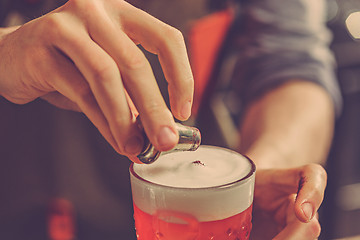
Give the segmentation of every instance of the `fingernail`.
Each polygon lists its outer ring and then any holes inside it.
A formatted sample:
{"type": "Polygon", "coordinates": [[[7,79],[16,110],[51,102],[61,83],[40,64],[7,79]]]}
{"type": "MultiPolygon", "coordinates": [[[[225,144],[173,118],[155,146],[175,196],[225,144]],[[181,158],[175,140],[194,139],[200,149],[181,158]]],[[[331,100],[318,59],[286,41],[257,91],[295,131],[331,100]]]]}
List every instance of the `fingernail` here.
{"type": "Polygon", "coordinates": [[[173,130],[172,130],[168,127],[163,127],[159,132],[157,137],[157,141],[159,145],[161,148],[160,150],[166,151],[171,149],[178,140],[177,136],[173,130]]]}
{"type": "Polygon", "coordinates": [[[181,115],[184,119],[188,119],[190,117],[191,113],[191,103],[190,101],[185,104],[183,106],[181,110],[181,115]]]}
{"type": "Polygon", "coordinates": [[[313,207],[311,203],[305,202],[307,203],[303,203],[302,205],[302,209],[304,214],[308,220],[309,222],[312,218],[314,213],[312,212],[314,212],[313,207]]]}
{"type": "Polygon", "coordinates": [[[130,138],[125,145],[125,147],[124,149],[127,154],[133,155],[137,154],[141,152],[143,146],[143,142],[141,138],[137,136],[134,136],[130,138]]]}

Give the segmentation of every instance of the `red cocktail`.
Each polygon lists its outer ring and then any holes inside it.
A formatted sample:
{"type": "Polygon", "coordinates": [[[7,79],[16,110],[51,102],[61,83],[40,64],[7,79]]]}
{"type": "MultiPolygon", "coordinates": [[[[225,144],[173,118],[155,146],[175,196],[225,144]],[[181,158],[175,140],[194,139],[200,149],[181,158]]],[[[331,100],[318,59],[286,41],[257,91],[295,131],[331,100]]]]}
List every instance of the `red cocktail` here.
{"type": "Polygon", "coordinates": [[[248,240],[251,229],[251,218],[255,169],[253,162],[237,153],[217,147],[203,146],[195,152],[188,152],[172,153],[162,156],[154,163],[150,165],[134,165],[130,167],[134,206],[134,216],[138,240],[226,240],[248,240]]]}

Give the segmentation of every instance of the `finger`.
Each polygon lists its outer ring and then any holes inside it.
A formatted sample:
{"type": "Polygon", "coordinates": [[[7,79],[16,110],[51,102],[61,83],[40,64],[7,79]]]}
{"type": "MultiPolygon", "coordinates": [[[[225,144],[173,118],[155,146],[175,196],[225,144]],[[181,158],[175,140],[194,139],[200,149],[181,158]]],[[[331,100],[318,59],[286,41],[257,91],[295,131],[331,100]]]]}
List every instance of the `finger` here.
{"type": "Polygon", "coordinates": [[[290,194],[297,193],[297,197],[295,205],[295,211],[296,215],[301,221],[306,222],[310,220],[317,211],[320,206],[322,202],[326,185],[326,173],[324,169],[319,165],[315,164],[310,164],[302,167],[289,169],[273,170],[269,170],[265,171],[262,177],[261,182],[271,182],[273,186],[278,186],[276,187],[281,188],[284,194],[290,194]]]}
{"type": "Polygon", "coordinates": [[[126,98],[128,103],[131,110],[131,111],[135,117],[136,119],[139,115],[139,113],[136,107],[130,97],[126,90],[125,89],[126,98]]]}
{"type": "Polygon", "coordinates": [[[51,104],[59,108],[65,109],[66,110],[70,110],[74,111],[81,112],[81,110],[78,106],[77,104],[65,97],[61,94],[58,92],[51,92],[47,94],[41,97],[41,98],[45,100],[51,104]]]}
{"type": "Polygon", "coordinates": [[[305,223],[301,222],[296,216],[294,210],[296,197],[296,193],[289,196],[288,201],[286,213],[286,222],[285,226],[280,232],[274,239],[279,240],[285,239],[288,240],[307,240],[305,239],[313,240],[317,238],[320,234],[321,228],[317,218],[314,218],[311,222],[305,223]]]}
{"type": "Polygon", "coordinates": [[[158,86],[150,65],[143,53],[141,51],[126,34],[121,31],[108,19],[100,16],[96,20],[89,25],[89,29],[92,39],[99,44],[102,48],[106,50],[116,62],[120,70],[122,79],[127,90],[136,107],[139,111],[142,122],[147,135],[156,148],[162,151],[166,151],[172,149],[178,143],[178,135],[175,127],[175,123],[172,115],[166,105],[158,86]]]}
{"type": "Polygon", "coordinates": [[[310,164],[301,168],[300,173],[299,191],[297,197],[295,204],[295,211],[296,215],[301,221],[305,222],[310,221],[318,210],[323,200],[327,181],[327,175],[325,170],[320,165],[314,164],[310,164]]]}
{"type": "Polygon", "coordinates": [[[313,218],[310,222],[306,223],[304,223],[298,220],[294,221],[286,226],[273,240],[312,240],[317,239],[320,234],[321,230],[320,224],[316,218],[313,218]]]}
{"type": "Polygon", "coordinates": [[[292,168],[290,169],[262,169],[258,170],[257,179],[259,184],[261,188],[268,189],[268,185],[270,182],[272,186],[276,186],[277,189],[282,189],[280,190],[287,194],[297,193],[299,184],[299,172],[298,168],[292,168]]]}
{"type": "Polygon", "coordinates": [[[185,120],[188,119],[191,113],[191,108],[193,100],[194,82],[192,73],[188,58],[184,39],[180,31],[162,22],[143,11],[135,8],[123,0],[121,7],[125,9],[121,17],[121,23],[124,30],[134,42],[139,42],[147,50],[158,55],[161,64],[163,68],[164,74],[168,82],[171,108],[175,117],[181,120],[185,120]]]}
{"type": "MultiPolygon", "coordinates": [[[[109,126],[96,101],[88,85],[83,77],[73,64],[65,57],[54,49],[51,56],[47,57],[42,67],[44,76],[50,76],[46,80],[51,86],[64,96],[63,100],[65,97],[69,99],[69,102],[74,102],[78,108],[86,115],[99,130],[108,142],[112,145],[115,150],[119,150],[110,131],[109,126]]],[[[44,97],[55,101],[55,98],[59,99],[59,97],[54,95],[49,95],[44,97]]],[[[57,103],[58,105],[62,105],[62,103],[57,103]]]]}
{"type": "Polygon", "coordinates": [[[256,205],[253,206],[258,206],[263,209],[273,210],[279,208],[283,203],[283,199],[291,194],[295,194],[298,192],[299,180],[299,174],[297,169],[268,169],[264,170],[258,170],[256,175],[255,188],[254,196],[256,205]],[[272,201],[268,202],[270,198],[272,201]]]}
{"type": "Polygon", "coordinates": [[[142,136],[135,123],[135,118],[129,108],[118,68],[113,59],[90,38],[87,32],[83,31],[83,27],[74,27],[70,29],[61,25],[64,34],[60,35],[56,42],[56,46],[64,52],[76,65],[79,70],[86,80],[89,87],[87,93],[91,93],[93,105],[97,104],[104,116],[112,134],[114,136],[117,147],[120,153],[130,156],[135,156],[141,151],[143,143],[142,136]]]}

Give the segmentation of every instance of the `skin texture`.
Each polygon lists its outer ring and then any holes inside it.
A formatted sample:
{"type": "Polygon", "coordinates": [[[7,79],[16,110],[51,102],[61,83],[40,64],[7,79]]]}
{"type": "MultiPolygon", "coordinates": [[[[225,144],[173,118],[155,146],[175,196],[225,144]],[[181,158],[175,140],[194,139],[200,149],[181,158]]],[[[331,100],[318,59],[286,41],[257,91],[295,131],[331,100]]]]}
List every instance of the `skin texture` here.
{"type": "Polygon", "coordinates": [[[155,147],[162,151],[170,150],[176,145],[178,137],[173,116],[181,120],[186,120],[190,115],[193,93],[193,78],[188,59],[185,44],[181,32],[123,1],[117,0],[102,1],[98,0],[71,0],[63,6],[50,13],[16,28],[1,30],[0,55],[3,56],[0,61],[0,94],[10,101],[19,104],[24,104],[41,97],[59,107],[81,111],[89,118],[115,150],[127,156],[133,161],[137,161],[136,155],[140,152],[143,144],[143,138],[134,117],[139,113],[146,133],[155,147]],[[171,108],[172,112],[167,108],[159,90],[149,62],[136,45],[141,44],[145,49],[158,55],[168,82],[171,108]]]}
{"type": "MultiPolygon", "coordinates": [[[[121,0],[70,0],[67,4],[46,15],[18,27],[0,29],[0,94],[13,103],[24,104],[40,97],[59,107],[83,112],[93,123],[116,151],[129,157],[132,161],[137,162],[136,154],[140,152],[143,141],[135,116],[140,115],[145,131],[154,145],[160,150],[165,151],[174,147],[178,138],[174,123],[174,117],[180,120],[185,120],[189,117],[193,96],[193,79],[187,55],[183,37],[179,31],[121,0]],[[150,65],[136,44],[141,44],[145,49],[158,55],[169,86],[171,112],[166,106],[160,93],[150,65]]],[[[258,168],[255,189],[253,239],[297,240],[314,239],[319,235],[320,227],[315,214],[322,201],[326,184],[326,171],[318,164],[307,164],[324,162],[331,141],[334,115],[331,101],[325,92],[318,86],[309,82],[298,80],[293,80],[269,91],[250,104],[240,127],[241,143],[238,150],[254,160],[258,168]]]]}
{"type": "Polygon", "coordinates": [[[281,85],[266,93],[251,104],[248,108],[241,126],[241,143],[239,151],[250,157],[255,163],[258,170],[256,179],[254,203],[254,224],[253,239],[297,240],[316,239],[320,233],[320,226],[316,217],[318,208],[323,200],[327,176],[321,164],[325,162],[333,136],[334,120],[334,108],[331,100],[324,90],[314,83],[298,80],[294,80],[281,85]]]}
{"type": "Polygon", "coordinates": [[[270,169],[258,170],[255,185],[253,224],[252,239],[297,240],[315,239],[319,236],[321,229],[316,213],[320,206],[323,200],[327,177],[325,170],[319,164],[309,164],[297,168],[281,169],[270,169]]]}
{"type": "Polygon", "coordinates": [[[268,92],[250,104],[247,110],[243,121],[240,128],[241,142],[238,150],[254,160],[258,168],[288,168],[310,163],[316,163],[320,164],[325,163],[333,135],[334,123],[334,109],[332,101],[328,95],[322,88],[315,84],[310,82],[298,80],[294,80],[286,83],[268,92]]]}

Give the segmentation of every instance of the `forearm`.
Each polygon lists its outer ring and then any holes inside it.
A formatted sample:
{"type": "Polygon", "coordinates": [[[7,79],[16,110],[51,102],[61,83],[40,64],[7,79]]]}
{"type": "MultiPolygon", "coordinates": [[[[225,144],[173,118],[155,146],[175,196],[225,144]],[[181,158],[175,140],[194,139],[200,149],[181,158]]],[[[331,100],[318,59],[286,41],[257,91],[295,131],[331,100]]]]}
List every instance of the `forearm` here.
{"type": "Polygon", "coordinates": [[[313,83],[305,81],[291,81],[270,91],[250,105],[247,110],[244,118],[240,127],[241,138],[239,151],[253,159],[259,168],[286,167],[293,167],[308,163],[323,163],[326,159],[332,139],[334,124],[334,109],[332,101],[326,92],[320,87],[313,83]]]}

